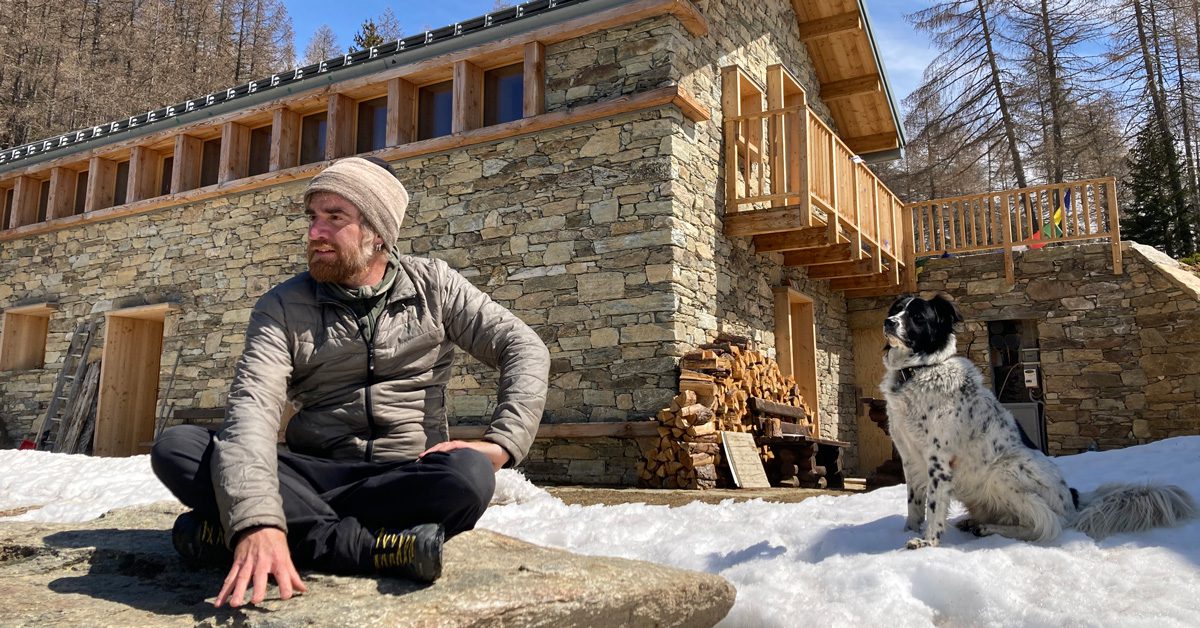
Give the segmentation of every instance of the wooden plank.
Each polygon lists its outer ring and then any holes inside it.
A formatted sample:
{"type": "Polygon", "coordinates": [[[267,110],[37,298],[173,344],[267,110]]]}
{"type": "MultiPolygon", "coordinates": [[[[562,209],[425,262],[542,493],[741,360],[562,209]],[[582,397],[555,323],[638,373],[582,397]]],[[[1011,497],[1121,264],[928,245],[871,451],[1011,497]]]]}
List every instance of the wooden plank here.
{"type": "Polygon", "coordinates": [[[843,140],[847,147],[856,154],[863,154],[899,148],[898,134],[891,132],[886,132],[862,136],[846,137],[843,140]]]}
{"type": "Polygon", "coordinates": [[[539,41],[533,41],[525,44],[524,48],[523,89],[523,117],[529,117],[539,115],[545,112],[545,44],[539,41]]]}
{"type": "MultiPolygon", "coordinates": [[[[657,429],[660,424],[656,421],[631,421],[629,422],[582,423],[570,423],[540,424],[535,438],[636,438],[658,436],[657,429]]],[[[449,426],[450,438],[456,440],[477,440],[482,438],[490,427],[485,425],[478,426],[449,426]]]]}
{"type": "Polygon", "coordinates": [[[776,359],[780,373],[786,377],[794,374],[794,358],[792,354],[792,330],[790,289],[786,287],[777,287],[774,291],[774,324],[776,359]]]}
{"type": "Polygon", "coordinates": [[[826,218],[827,226],[827,244],[835,244],[839,242],[839,215],[843,209],[840,205],[837,170],[838,161],[837,142],[836,135],[830,131],[828,135],[829,173],[829,204],[825,209],[829,213],[826,218]]]}
{"type": "Polygon", "coordinates": [[[811,266],[825,264],[831,264],[851,261],[853,257],[850,243],[841,243],[834,245],[828,245],[784,252],[784,266],[811,266]]]}
{"type": "Polygon", "coordinates": [[[825,227],[818,227],[794,228],[788,231],[777,233],[768,233],[754,236],[755,250],[760,253],[787,251],[818,247],[823,247],[827,244],[825,227]]]}
{"type": "Polygon", "coordinates": [[[222,135],[220,153],[220,162],[218,168],[218,183],[222,184],[248,176],[249,168],[249,149],[251,128],[235,122],[226,122],[222,127],[222,135]]]}
{"type": "Polygon", "coordinates": [[[52,219],[69,216],[73,213],[74,205],[75,187],[77,174],[75,170],[62,167],[51,168],[50,187],[50,193],[48,199],[46,219],[52,219]]]}
{"type": "Polygon", "coordinates": [[[285,107],[281,107],[273,110],[270,162],[269,172],[275,172],[297,167],[299,158],[299,138],[301,122],[301,117],[299,113],[285,107]]]}
{"type": "Polygon", "coordinates": [[[725,218],[726,224],[736,209],[737,193],[738,159],[738,136],[739,123],[727,119],[732,116],[741,116],[740,84],[737,66],[727,66],[722,69],[722,94],[721,99],[724,130],[725,161],[724,168],[725,198],[726,211],[725,218]]]}
{"type": "Polygon", "coordinates": [[[159,195],[160,185],[159,179],[162,156],[159,152],[146,146],[136,145],[131,151],[127,202],[134,202],[154,197],[159,195]]]}
{"type": "Polygon", "coordinates": [[[812,279],[829,279],[847,277],[867,276],[877,274],[877,262],[875,258],[864,259],[834,264],[827,264],[810,267],[807,275],[812,279]]]}
{"type": "Polygon", "coordinates": [[[851,31],[864,29],[860,13],[856,10],[812,20],[799,22],[799,38],[807,44],[816,39],[851,31]]]}
{"type": "Polygon", "coordinates": [[[733,432],[723,431],[721,434],[725,460],[729,466],[734,484],[740,488],[769,488],[769,483],[766,476],[753,434],[746,432],[733,432]]]}
{"type": "Polygon", "coordinates": [[[356,134],[355,121],[357,105],[355,101],[344,94],[336,93],[330,95],[328,99],[328,111],[326,131],[326,150],[325,159],[331,160],[354,155],[356,151],[356,134]]]}
{"type": "Polygon", "coordinates": [[[37,223],[38,209],[41,181],[29,176],[22,176],[17,178],[14,189],[14,198],[12,210],[9,220],[9,229],[37,223]]]}
{"type": "Polygon", "coordinates": [[[483,127],[483,72],[479,65],[463,60],[455,63],[453,73],[453,94],[452,133],[458,133],[483,127]]]}
{"type": "Polygon", "coordinates": [[[417,134],[418,89],[416,85],[402,78],[394,78],[388,82],[388,91],[387,95],[388,103],[386,141],[386,146],[396,146],[408,143],[416,140],[417,134]]]}
{"type": "Polygon", "coordinates": [[[863,94],[882,91],[882,81],[878,72],[821,84],[820,93],[821,99],[827,102],[849,98],[863,94]]]}
{"type": "MultiPolygon", "coordinates": [[[[788,188],[788,172],[785,161],[788,147],[784,129],[784,116],[780,113],[772,113],[768,120],[768,145],[772,193],[785,192],[788,188]]],[[[784,106],[784,78],[782,66],[777,64],[767,67],[767,111],[781,110],[784,106]]],[[[785,197],[772,202],[773,207],[787,206],[789,200],[785,197]]]]}
{"type": "Polygon", "coordinates": [[[100,157],[93,157],[90,162],[85,203],[85,213],[104,209],[112,207],[115,199],[115,180],[117,169],[117,163],[100,157]]]}
{"type": "Polygon", "coordinates": [[[198,188],[201,174],[203,143],[201,139],[185,134],[178,134],[176,139],[173,157],[173,167],[171,177],[171,193],[174,194],[198,188]]]}
{"type": "Polygon", "coordinates": [[[842,278],[830,280],[830,288],[837,291],[867,288],[899,287],[890,274],[886,273],[882,275],[874,275],[863,277],[842,278]]]}
{"type": "Polygon", "coordinates": [[[709,109],[685,91],[679,91],[672,100],[672,104],[676,106],[684,116],[695,123],[707,121],[711,119],[711,113],[709,109]]]}
{"type": "Polygon", "coordinates": [[[747,236],[780,232],[786,232],[801,228],[802,221],[799,208],[792,206],[782,208],[757,210],[750,212],[742,212],[724,216],[724,230],[726,235],[730,237],[747,236]]]}
{"type": "Polygon", "coordinates": [[[810,417],[813,433],[820,435],[820,409],[821,405],[817,367],[815,312],[813,299],[794,290],[789,292],[791,303],[793,374],[796,385],[812,413],[810,417]]]}

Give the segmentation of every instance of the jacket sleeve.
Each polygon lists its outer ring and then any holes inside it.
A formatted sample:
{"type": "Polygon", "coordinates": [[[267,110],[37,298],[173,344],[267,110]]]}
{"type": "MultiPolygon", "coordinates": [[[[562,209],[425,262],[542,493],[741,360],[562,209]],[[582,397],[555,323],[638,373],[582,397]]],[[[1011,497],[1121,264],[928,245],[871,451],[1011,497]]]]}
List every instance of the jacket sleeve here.
{"type": "Polygon", "coordinates": [[[490,426],[483,438],[500,446],[510,455],[507,467],[516,466],[525,458],[533,442],[545,407],[550,360],[548,350],[538,335],[513,313],[497,303],[444,263],[437,260],[438,276],[443,279],[443,320],[449,338],[457,345],[485,364],[500,370],[497,404],[492,414],[490,426]]]}
{"type": "Polygon", "coordinates": [[[258,526],[271,526],[287,531],[278,481],[277,437],[281,413],[292,369],[292,361],[283,323],[283,307],[275,295],[268,293],[255,306],[248,325],[243,353],[238,361],[226,406],[226,421],[216,438],[211,469],[216,498],[229,541],[246,528],[258,526]]]}

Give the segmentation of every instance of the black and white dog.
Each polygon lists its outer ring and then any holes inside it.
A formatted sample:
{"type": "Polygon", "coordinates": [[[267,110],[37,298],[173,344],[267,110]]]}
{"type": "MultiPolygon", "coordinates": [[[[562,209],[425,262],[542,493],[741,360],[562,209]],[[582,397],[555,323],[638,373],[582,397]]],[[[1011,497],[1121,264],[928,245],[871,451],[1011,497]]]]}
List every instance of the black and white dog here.
{"type": "Polygon", "coordinates": [[[979,536],[994,534],[1031,541],[1046,541],[1056,538],[1064,528],[1074,527],[1097,539],[1116,533],[1173,525],[1194,516],[1196,506],[1188,493],[1176,486],[1105,485],[1083,496],[1068,487],[1055,464],[1040,452],[1025,445],[1015,419],[983,384],[981,372],[965,357],[956,357],[955,325],[963,320],[954,303],[940,295],[928,300],[905,296],[893,302],[883,326],[887,345],[883,362],[887,370],[880,387],[886,398],[890,432],[901,457],[908,490],[907,529],[920,533],[922,523],[926,523],[923,537],[908,540],[908,549],[938,545],[944,532],[951,497],[963,502],[970,516],[956,525],[979,536]]]}

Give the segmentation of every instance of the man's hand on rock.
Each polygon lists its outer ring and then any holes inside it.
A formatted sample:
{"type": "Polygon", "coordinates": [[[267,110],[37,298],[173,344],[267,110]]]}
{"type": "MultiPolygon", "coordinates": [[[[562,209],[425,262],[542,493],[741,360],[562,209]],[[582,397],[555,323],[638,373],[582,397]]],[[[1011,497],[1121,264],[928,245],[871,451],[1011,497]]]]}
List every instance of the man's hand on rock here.
{"type": "Polygon", "coordinates": [[[233,564],[215,601],[215,607],[221,607],[227,599],[231,607],[239,607],[245,603],[245,594],[249,584],[253,583],[251,602],[256,605],[262,602],[267,592],[268,576],[273,576],[279,588],[281,599],[290,599],[294,592],[307,592],[306,588],[292,563],[285,533],[277,528],[264,526],[250,529],[239,535],[234,552],[233,564]]]}
{"type": "Polygon", "coordinates": [[[419,458],[431,453],[444,452],[465,448],[474,449],[482,453],[491,461],[494,471],[499,471],[510,458],[509,454],[497,444],[485,441],[470,441],[453,440],[440,443],[419,454],[419,458]]]}

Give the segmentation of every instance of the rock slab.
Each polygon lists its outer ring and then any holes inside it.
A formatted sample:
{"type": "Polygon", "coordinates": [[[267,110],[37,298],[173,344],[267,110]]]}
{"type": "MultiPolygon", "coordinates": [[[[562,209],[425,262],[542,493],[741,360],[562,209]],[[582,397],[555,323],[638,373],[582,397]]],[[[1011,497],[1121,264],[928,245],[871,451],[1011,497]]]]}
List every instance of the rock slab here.
{"type": "Polygon", "coordinates": [[[734,603],[735,589],[721,577],[632,560],[586,556],[539,546],[482,529],[464,533],[446,543],[443,577],[431,586],[424,586],[398,579],[333,576],[309,572],[303,574],[309,593],[288,601],[279,600],[275,588],[261,606],[217,609],[211,605],[225,575],[224,570],[189,570],[180,563],[170,543],[169,529],[180,508],[176,504],[117,510],[85,524],[0,523],[0,626],[296,626],[300,625],[407,626],[711,626],[724,617],[734,603]]]}

